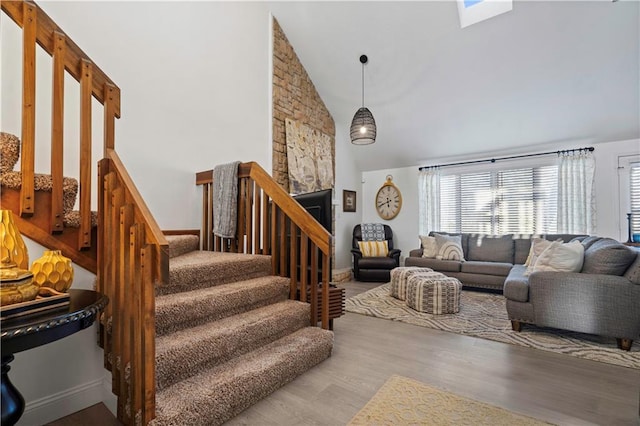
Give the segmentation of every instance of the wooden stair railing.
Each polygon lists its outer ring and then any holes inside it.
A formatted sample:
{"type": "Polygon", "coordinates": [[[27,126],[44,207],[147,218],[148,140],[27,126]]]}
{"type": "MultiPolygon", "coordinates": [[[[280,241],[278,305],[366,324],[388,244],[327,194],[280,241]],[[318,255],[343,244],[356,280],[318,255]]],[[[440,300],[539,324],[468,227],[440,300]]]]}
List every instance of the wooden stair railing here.
{"type": "Polygon", "coordinates": [[[99,345],[104,349],[105,367],[112,371],[113,391],[118,397],[118,419],[125,424],[148,424],[155,415],[155,286],[168,282],[168,243],[115,151],[115,119],[120,117],[120,90],[106,74],[32,1],[1,0],[1,8],[23,31],[23,83],[21,151],[21,190],[2,190],[2,208],[13,209],[20,232],[46,247],[60,249],[76,263],[97,275],[97,290],[108,296],[110,302],[101,317],[99,345]],[[79,203],[80,227],[76,230],[63,227],[64,87],[66,70],[80,85],[79,203]],[[52,111],[51,158],[52,192],[35,191],[35,132],[36,90],[35,85],[36,43],[52,57],[52,111]],[[97,171],[98,227],[92,229],[91,218],[92,141],[91,137],[92,97],[104,106],[103,159],[99,162],[97,171]]]}
{"type": "Polygon", "coordinates": [[[227,239],[213,235],[213,210],[212,206],[213,170],[196,173],[196,185],[203,185],[203,229],[202,244],[204,250],[270,255],[272,259],[272,274],[290,277],[290,299],[300,300],[311,304],[311,323],[315,325],[320,321],[322,328],[329,329],[329,269],[332,247],[332,235],[301,206],[260,166],[256,162],[241,163],[238,168],[238,200],[236,237],[227,239]],[[308,273],[296,273],[296,271],[308,271],[308,273]],[[321,270],[321,281],[317,278],[321,270]]]}

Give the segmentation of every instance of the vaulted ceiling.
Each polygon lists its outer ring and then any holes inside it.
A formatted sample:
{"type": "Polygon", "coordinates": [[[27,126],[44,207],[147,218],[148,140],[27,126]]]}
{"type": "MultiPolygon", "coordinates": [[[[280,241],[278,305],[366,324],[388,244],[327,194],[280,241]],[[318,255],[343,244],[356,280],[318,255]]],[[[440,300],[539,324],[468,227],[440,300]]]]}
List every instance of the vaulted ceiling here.
{"type": "Polygon", "coordinates": [[[534,145],[581,144],[640,138],[640,10],[638,1],[514,1],[512,11],[462,29],[459,23],[456,1],[418,2],[270,2],[272,13],[284,30],[336,122],[337,143],[348,143],[348,130],[353,115],[361,103],[361,65],[358,59],[363,52],[370,57],[365,69],[365,104],[374,114],[378,127],[377,143],[367,146],[350,146],[361,171],[427,164],[433,159],[477,155],[485,153],[530,151],[534,145]]]}

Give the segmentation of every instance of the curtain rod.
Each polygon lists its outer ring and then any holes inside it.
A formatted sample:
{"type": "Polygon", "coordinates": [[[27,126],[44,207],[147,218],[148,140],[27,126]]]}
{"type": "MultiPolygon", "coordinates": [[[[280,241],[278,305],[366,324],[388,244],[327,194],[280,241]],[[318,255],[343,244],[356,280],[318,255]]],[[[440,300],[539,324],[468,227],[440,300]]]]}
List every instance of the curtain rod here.
{"type": "Polygon", "coordinates": [[[496,158],[477,160],[443,164],[432,166],[422,166],[417,169],[420,171],[431,168],[435,168],[453,166],[472,164],[488,162],[494,163],[500,160],[506,160],[523,158],[540,156],[556,154],[557,155],[579,151],[587,151],[592,152],[596,149],[593,147],[583,147],[585,148],[580,148],[565,150],[551,151],[539,153],[510,156],[496,158]]]}

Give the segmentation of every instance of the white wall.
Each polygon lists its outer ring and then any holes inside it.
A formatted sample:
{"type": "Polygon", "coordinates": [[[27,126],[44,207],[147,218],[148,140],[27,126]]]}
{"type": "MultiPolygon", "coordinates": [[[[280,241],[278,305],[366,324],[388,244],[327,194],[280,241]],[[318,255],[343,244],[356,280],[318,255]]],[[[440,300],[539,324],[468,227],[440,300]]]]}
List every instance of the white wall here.
{"type": "Polygon", "coordinates": [[[363,196],[361,181],[361,174],[354,166],[354,159],[352,155],[351,145],[349,135],[349,128],[338,125],[336,125],[336,146],[335,150],[336,160],[335,199],[335,245],[336,249],[334,269],[350,268],[352,266],[351,245],[351,237],[354,226],[361,222],[363,207],[362,200],[363,196]],[[356,191],[356,212],[343,212],[343,190],[347,190],[356,191]]]}
{"type": "MultiPolygon", "coordinates": [[[[363,172],[363,207],[362,222],[384,222],[393,228],[395,245],[402,250],[402,258],[408,256],[410,250],[419,247],[418,234],[418,195],[417,188],[418,166],[442,164],[451,162],[498,157],[505,155],[515,155],[514,151],[502,154],[493,152],[486,155],[473,158],[448,158],[435,159],[429,162],[410,167],[363,172]],[[385,221],[378,216],[373,203],[377,191],[384,182],[387,174],[393,175],[393,181],[402,192],[403,202],[401,212],[392,221],[385,221]]],[[[576,148],[586,146],[595,146],[594,156],[596,160],[595,183],[597,215],[596,222],[597,235],[610,237],[623,241],[627,239],[627,225],[625,212],[620,212],[619,201],[617,162],[618,156],[640,153],[640,139],[595,144],[585,143],[584,141],[565,143],[561,145],[542,145],[531,152],[576,148]]]]}

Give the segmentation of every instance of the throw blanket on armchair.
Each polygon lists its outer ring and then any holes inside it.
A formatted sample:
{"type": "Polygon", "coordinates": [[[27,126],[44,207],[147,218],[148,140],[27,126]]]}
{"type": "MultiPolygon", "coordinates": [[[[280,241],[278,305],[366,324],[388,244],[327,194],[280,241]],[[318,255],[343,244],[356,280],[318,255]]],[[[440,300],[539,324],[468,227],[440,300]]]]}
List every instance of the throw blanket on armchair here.
{"type": "Polygon", "coordinates": [[[235,237],[237,221],[237,172],[240,161],[219,165],[214,168],[213,177],[212,201],[213,217],[213,231],[214,235],[226,238],[231,238],[235,237]]]}
{"type": "Polygon", "coordinates": [[[384,228],[383,224],[379,223],[362,223],[361,226],[362,241],[385,241],[385,235],[384,228]]]}

